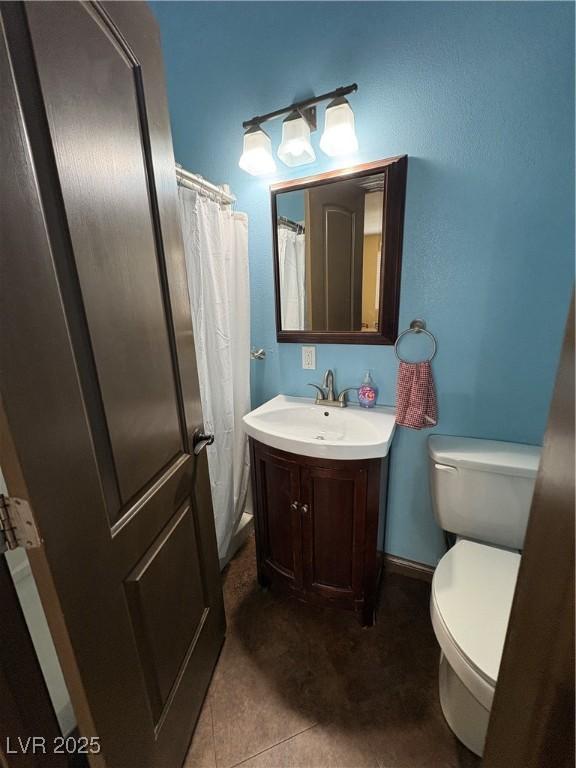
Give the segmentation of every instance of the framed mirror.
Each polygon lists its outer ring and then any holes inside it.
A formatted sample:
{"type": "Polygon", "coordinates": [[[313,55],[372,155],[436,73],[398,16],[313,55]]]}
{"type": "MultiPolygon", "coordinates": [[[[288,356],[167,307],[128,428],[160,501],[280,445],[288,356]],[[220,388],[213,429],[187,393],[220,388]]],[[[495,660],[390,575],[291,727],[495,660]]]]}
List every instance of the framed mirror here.
{"type": "Polygon", "coordinates": [[[393,344],[397,336],[407,159],[406,155],[273,185],[271,195],[274,254],[277,341],[282,342],[393,344]]]}

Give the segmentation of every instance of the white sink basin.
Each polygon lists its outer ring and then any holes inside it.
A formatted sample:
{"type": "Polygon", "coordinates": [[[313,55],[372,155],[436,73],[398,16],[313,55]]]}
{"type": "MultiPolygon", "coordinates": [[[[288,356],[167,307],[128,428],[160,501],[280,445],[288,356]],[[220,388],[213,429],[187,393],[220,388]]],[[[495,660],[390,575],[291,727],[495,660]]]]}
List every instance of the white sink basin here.
{"type": "Polygon", "coordinates": [[[379,458],[387,455],[395,429],[395,408],[384,406],[367,409],[352,404],[344,408],[317,406],[312,399],[279,395],[243,417],[245,431],[251,437],[269,446],[293,453],[312,457],[349,460],[358,459],[379,458]]]}

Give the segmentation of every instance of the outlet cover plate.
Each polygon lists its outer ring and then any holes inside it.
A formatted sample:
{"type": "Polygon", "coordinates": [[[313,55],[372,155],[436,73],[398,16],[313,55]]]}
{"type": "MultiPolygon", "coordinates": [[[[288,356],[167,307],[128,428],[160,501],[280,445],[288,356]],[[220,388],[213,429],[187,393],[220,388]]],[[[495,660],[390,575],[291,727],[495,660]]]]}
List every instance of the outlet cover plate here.
{"type": "Polygon", "coordinates": [[[316,346],[302,346],[302,369],[309,370],[316,370],[316,346]]]}

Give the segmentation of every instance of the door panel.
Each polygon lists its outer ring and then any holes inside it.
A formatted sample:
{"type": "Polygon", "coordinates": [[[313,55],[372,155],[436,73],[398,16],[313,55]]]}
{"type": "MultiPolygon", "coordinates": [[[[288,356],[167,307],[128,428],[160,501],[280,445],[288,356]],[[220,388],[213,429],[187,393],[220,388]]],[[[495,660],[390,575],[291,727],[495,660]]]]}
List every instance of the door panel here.
{"type": "Polygon", "coordinates": [[[2,284],[11,300],[1,306],[0,355],[12,363],[0,372],[7,429],[15,447],[2,460],[10,493],[29,498],[45,544],[29,555],[83,734],[100,736],[106,765],[112,768],[175,768],[182,763],[224,635],[224,616],[206,456],[191,453],[192,435],[202,420],[178,213],[174,165],[156,23],[144,3],[85,5],[53,2],[2,5],[11,68],[2,69],[3,82],[20,98],[2,132],[2,228],[7,242],[2,284]]]}
{"type": "Polygon", "coordinates": [[[264,465],[263,477],[264,497],[267,505],[267,509],[269,557],[270,561],[293,574],[294,568],[292,546],[292,522],[290,514],[290,505],[295,499],[292,489],[292,474],[290,470],[270,461],[264,465]]]}
{"type": "Polygon", "coordinates": [[[313,476],[311,480],[312,490],[311,497],[313,501],[311,516],[312,534],[312,582],[343,588],[352,588],[352,561],[350,555],[353,549],[354,539],[354,519],[350,512],[354,507],[354,480],[350,478],[344,479],[330,478],[313,476]]]}
{"type": "Polygon", "coordinates": [[[359,254],[355,254],[356,212],[340,206],[326,204],[323,209],[323,218],[324,244],[323,256],[325,271],[326,329],[340,331],[353,330],[354,292],[354,266],[359,254]]]}
{"type": "MultiPolygon", "coordinates": [[[[122,503],[126,503],[182,449],[174,375],[160,280],[155,235],[160,225],[152,210],[146,164],[148,151],[142,139],[147,121],[143,102],[138,96],[139,77],[134,54],[89,5],[67,3],[48,9],[32,2],[27,9],[31,35],[68,222],[74,259],[122,503]]],[[[120,510],[110,510],[114,521],[120,510]]]]}
{"type": "Polygon", "coordinates": [[[301,585],[302,578],[301,561],[301,526],[300,509],[298,504],[300,484],[300,469],[297,463],[283,459],[259,443],[255,450],[254,472],[256,480],[256,497],[258,501],[259,545],[266,565],[286,577],[297,586],[301,585]]]}
{"type": "Polygon", "coordinates": [[[306,196],[308,229],[306,233],[310,278],[309,286],[310,298],[310,330],[321,330],[339,332],[361,331],[364,217],[365,191],[353,182],[346,184],[341,181],[337,184],[311,188],[306,196]]]}
{"type": "Polygon", "coordinates": [[[142,668],[145,675],[151,705],[157,725],[183,662],[208,609],[199,563],[199,556],[190,505],[186,504],[152,545],[125,581],[128,604],[142,668]],[[181,594],[187,594],[187,601],[180,600],[181,594]]]}
{"type": "Polygon", "coordinates": [[[304,507],[303,520],[305,583],[306,589],[336,596],[360,594],[362,588],[366,511],[367,473],[365,469],[331,469],[315,466],[302,467],[302,496],[304,507]]]}

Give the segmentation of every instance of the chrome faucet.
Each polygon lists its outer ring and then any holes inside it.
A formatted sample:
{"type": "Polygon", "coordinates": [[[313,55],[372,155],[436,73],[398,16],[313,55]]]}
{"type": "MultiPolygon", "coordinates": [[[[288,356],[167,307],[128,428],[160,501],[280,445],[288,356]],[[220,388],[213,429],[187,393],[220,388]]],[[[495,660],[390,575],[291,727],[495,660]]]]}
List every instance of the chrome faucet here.
{"type": "Polygon", "coordinates": [[[347,392],[358,389],[355,387],[346,388],[336,395],[334,389],[334,375],[332,370],[328,369],[325,373],[322,387],[309,382],[309,386],[313,386],[318,391],[315,400],[315,404],[323,406],[333,406],[342,408],[347,406],[347,392]]]}
{"type": "Polygon", "coordinates": [[[334,377],[332,369],[328,369],[325,373],[324,377],[323,386],[327,391],[326,399],[329,401],[335,401],[334,392],[334,377]]]}

